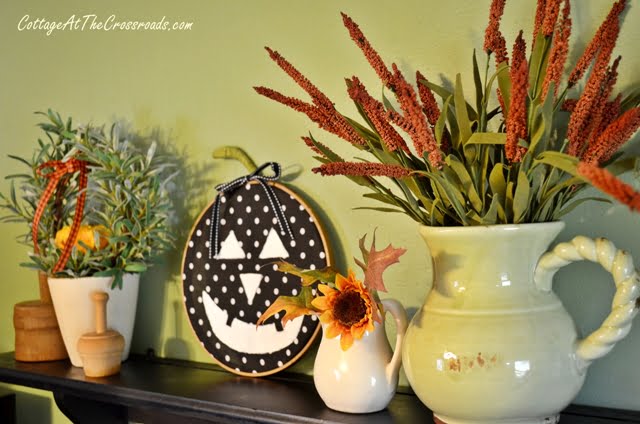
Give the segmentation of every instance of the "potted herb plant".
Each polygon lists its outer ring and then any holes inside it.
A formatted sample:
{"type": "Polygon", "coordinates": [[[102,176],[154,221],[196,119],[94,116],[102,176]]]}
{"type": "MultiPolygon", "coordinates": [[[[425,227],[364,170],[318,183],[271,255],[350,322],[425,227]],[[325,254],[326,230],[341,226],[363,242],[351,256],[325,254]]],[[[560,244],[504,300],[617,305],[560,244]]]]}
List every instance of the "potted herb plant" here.
{"type": "Polygon", "coordinates": [[[493,0],[484,43],[487,64],[481,68],[473,54],[474,100],[464,93],[461,75],[457,75],[451,89],[434,83],[416,71],[416,86],[411,85],[397,65],[388,67],[353,19],[343,14],[344,25],[393,98],[374,98],[357,76],[346,79],[347,90],[362,118],[360,122],[342,115],[325,95],[277,51],[267,48],[270,57],[310,95],[310,103],[261,86],[255,91],[307,115],[322,128],[349,142],[358,152],[359,160],[346,160],[310,134],[302,138],[323,165],[313,170],[323,175],[342,175],[372,191],[364,196],[386,204],[379,210],[405,213],[420,224],[419,231],[428,245],[434,262],[434,286],[421,311],[415,315],[407,331],[403,352],[405,371],[416,394],[444,422],[487,423],[523,423],[557,422],[558,414],[578,394],[590,362],[606,354],[629,331],[632,318],[637,314],[640,286],[630,256],[603,239],[593,240],[581,236],[542,255],[563,227],[560,217],[585,201],[602,200],[578,197],[585,187],[594,186],[635,210],[640,210],[640,194],[615,176],[635,167],[636,158],[623,155],[620,149],[640,126],[639,92],[614,93],[620,59],[612,56],[627,1],[618,0],[574,66],[567,65],[572,24],[569,0],[538,0],[532,38],[528,46],[521,31],[510,50],[499,26],[506,0],[493,0]],[[557,268],[582,258],[600,263],[613,274],[617,289],[610,315],[602,327],[580,340],[571,319],[551,289],[551,277],[557,268]]]}
{"type": "MultiPolygon", "coordinates": [[[[30,230],[18,238],[22,244],[33,247],[31,227],[38,201],[46,189],[48,181],[37,174],[38,167],[46,162],[62,160],[71,149],[71,145],[64,142],[74,138],[71,118],[64,123],[58,114],[50,110],[37,113],[47,117],[47,121],[39,124],[45,135],[44,139],[38,139],[38,147],[29,159],[10,155],[8,156],[26,166],[27,170],[22,173],[6,176],[10,181],[10,192],[6,195],[0,192],[0,209],[4,213],[0,217],[0,222],[12,222],[26,224],[30,230]]],[[[48,285],[46,268],[38,268],[40,299],[17,303],[14,307],[15,347],[15,356],[16,360],[32,362],[64,359],[68,357],[59,329],[48,285]]],[[[63,226],[69,210],[75,208],[75,199],[71,194],[74,185],[68,184],[61,188],[51,202],[51,212],[42,217],[37,227],[36,238],[40,246],[46,251],[49,247],[49,242],[53,240],[50,236],[63,226]]]]}
{"type": "MultiPolygon", "coordinates": [[[[32,221],[32,230],[25,241],[34,243],[28,266],[47,272],[51,295],[67,350],[74,366],[82,366],[76,347],[78,337],[94,328],[90,292],[103,289],[111,294],[107,312],[113,328],[123,334],[125,341],[123,360],[128,356],[135,315],[140,275],[171,246],[173,238],[170,226],[171,203],[167,186],[176,172],[169,159],[155,154],[155,143],[144,151],[128,141],[114,124],[107,133],[104,128],[85,127],[71,128],[54,113],[49,113],[50,122],[40,125],[45,131],[62,136],[55,146],[64,155],[42,162],[46,155],[38,153],[34,161],[23,161],[30,169],[29,176],[18,177],[23,183],[12,186],[12,195],[4,198],[6,208],[25,221],[32,221]],[[45,190],[31,191],[37,185],[45,190]]],[[[39,151],[50,149],[41,143],[39,151]]]]}

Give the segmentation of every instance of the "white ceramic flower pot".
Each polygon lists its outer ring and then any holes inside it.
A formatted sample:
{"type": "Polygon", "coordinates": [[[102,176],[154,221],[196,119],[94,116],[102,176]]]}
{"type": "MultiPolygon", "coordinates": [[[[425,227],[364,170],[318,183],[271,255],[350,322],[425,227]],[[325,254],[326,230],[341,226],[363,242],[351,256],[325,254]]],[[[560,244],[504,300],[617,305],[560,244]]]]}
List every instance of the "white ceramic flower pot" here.
{"type": "MultiPolygon", "coordinates": [[[[414,317],[406,333],[403,354],[404,369],[414,391],[442,422],[449,424],[548,424],[557,422],[559,413],[572,401],[582,386],[589,363],[611,351],[616,342],[628,334],[632,320],[638,311],[637,299],[640,294],[640,284],[630,256],[604,239],[591,240],[585,237],[576,237],[571,242],[558,244],[551,252],[543,253],[563,227],[563,223],[438,228],[421,227],[420,231],[428,245],[434,264],[434,285],[422,308],[414,317]],[[571,262],[584,259],[600,263],[612,275],[617,288],[612,305],[612,312],[601,327],[584,339],[579,338],[573,321],[551,288],[552,277],[557,269],[571,262]]],[[[575,280],[576,290],[580,290],[579,282],[575,280]]]]}
{"type": "Polygon", "coordinates": [[[125,346],[122,356],[123,361],[128,358],[134,325],[139,287],[140,274],[124,274],[122,288],[111,289],[113,277],[54,278],[48,279],[53,303],[65,346],[72,364],[77,367],[82,367],[83,363],[77,348],[78,339],[84,334],[95,331],[95,320],[94,305],[91,298],[91,293],[95,291],[104,291],[110,295],[107,305],[107,319],[108,327],[121,333],[125,340],[125,346]]]}
{"type": "Polygon", "coordinates": [[[395,352],[392,352],[386,336],[384,325],[375,324],[374,331],[365,333],[361,339],[355,340],[352,346],[345,352],[340,348],[340,336],[330,339],[324,337],[324,328],[320,346],[314,364],[314,383],[319,394],[328,407],[338,411],[352,413],[369,413],[384,409],[395,394],[401,362],[401,352],[403,336],[407,326],[406,312],[399,302],[391,299],[386,299],[381,302],[386,312],[390,312],[395,319],[398,334],[395,345],[395,352]]]}

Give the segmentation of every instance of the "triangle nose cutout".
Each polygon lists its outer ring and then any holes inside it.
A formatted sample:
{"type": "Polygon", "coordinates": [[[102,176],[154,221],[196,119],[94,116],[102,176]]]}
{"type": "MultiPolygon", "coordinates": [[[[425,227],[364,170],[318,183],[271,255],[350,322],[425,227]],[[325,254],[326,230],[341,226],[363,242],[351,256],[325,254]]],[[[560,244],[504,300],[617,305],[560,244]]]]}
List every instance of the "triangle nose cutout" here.
{"type": "Polygon", "coordinates": [[[251,305],[256,294],[258,288],[263,278],[263,274],[253,273],[244,273],[239,275],[242,284],[244,288],[244,292],[247,297],[248,304],[251,305]]]}

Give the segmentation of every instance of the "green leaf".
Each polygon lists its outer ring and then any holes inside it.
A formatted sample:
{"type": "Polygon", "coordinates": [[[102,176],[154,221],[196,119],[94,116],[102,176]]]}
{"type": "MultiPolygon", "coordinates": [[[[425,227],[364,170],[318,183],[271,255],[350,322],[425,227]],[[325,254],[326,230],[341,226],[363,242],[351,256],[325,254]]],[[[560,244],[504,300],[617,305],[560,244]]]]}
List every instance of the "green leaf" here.
{"type": "Polygon", "coordinates": [[[467,144],[473,144],[496,145],[502,145],[506,144],[506,133],[484,132],[474,132],[471,136],[467,142],[467,144]]]}
{"type": "Polygon", "coordinates": [[[108,269],[96,272],[96,273],[93,274],[98,277],[107,276],[113,276],[117,274],[118,272],[118,270],[113,268],[109,268],[111,269],[108,269]]]}
{"type": "Polygon", "coordinates": [[[393,111],[395,112],[396,110],[391,103],[384,93],[384,88],[383,86],[382,95],[382,101],[384,106],[387,111],[393,111]]]}
{"type": "Polygon", "coordinates": [[[420,171],[419,173],[424,175],[431,179],[445,194],[446,198],[458,217],[462,221],[464,225],[469,225],[469,221],[466,214],[466,210],[463,206],[464,198],[460,192],[449,180],[438,173],[424,172],[420,171]]]}
{"type": "Polygon", "coordinates": [[[406,178],[404,180],[406,185],[417,198],[425,209],[429,209],[433,201],[427,197],[423,191],[420,184],[418,183],[417,178],[406,178]]]}
{"type": "Polygon", "coordinates": [[[141,273],[146,271],[147,270],[147,266],[143,263],[129,263],[125,266],[124,270],[127,272],[136,273],[141,273]]]}
{"type": "MultiPolygon", "coordinates": [[[[348,117],[343,115],[346,121],[358,132],[366,139],[373,141],[375,140],[377,145],[380,143],[377,141],[378,137],[376,133],[367,128],[356,121],[348,117]]],[[[363,148],[358,145],[354,145],[354,147],[363,148]]],[[[357,102],[355,106],[358,106],[357,102]]],[[[364,114],[364,111],[361,112],[364,114]]]]}
{"type": "Polygon", "coordinates": [[[318,281],[326,283],[334,283],[337,271],[331,267],[327,267],[319,270],[305,270],[285,261],[278,261],[275,263],[278,267],[278,271],[291,274],[300,277],[302,281],[302,286],[309,286],[318,281]]]}
{"type": "Polygon", "coordinates": [[[444,217],[443,215],[438,209],[442,203],[441,200],[436,198],[433,202],[431,208],[429,212],[430,224],[431,226],[442,225],[444,224],[443,219],[444,221],[444,217]]]}
{"type": "Polygon", "coordinates": [[[507,118],[510,106],[511,83],[509,71],[509,67],[506,62],[501,63],[496,71],[498,82],[498,84],[503,101],[504,106],[503,115],[505,119],[507,118]]]}
{"type": "Polygon", "coordinates": [[[609,199],[597,197],[585,197],[576,200],[568,204],[561,209],[556,216],[557,220],[558,219],[574,210],[578,206],[586,202],[593,201],[605,203],[612,203],[609,199]]]}
{"type": "Polygon", "coordinates": [[[259,318],[255,326],[261,325],[269,318],[284,310],[285,314],[281,319],[282,324],[285,325],[296,318],[301,316],[315,313],[317,311],[312,304],[313,297],[311,289],[308,287],[303,287],[299,295],[295,296],[279,296],[275,301],[259,318]]]}
{"type": "Polygon", "coordinates": [[[491,200],[490,206],[486,214],[482,218],[482,225],[494,225],[498,223],[497,219],[499,204],[499,196],[494,196],[491,200]]]}
{"type": "Polygon", "coordinates": [[[505,192],[505,211],[506,219],[510,222],[512,222],[514,218],[513,210],[514,202],[514,181],[508,181],[505,192]]]}
{"type": "Polygon", "coordinates": [[[532,196],[534,196],[537,202],[540,202],[544,192],[542,188],[545,176],[545,167],[535,167],[530,171],[531,179],[531,188],[532,196]]]}
{"type": "Polygon", "coordinates": [[[30,168],[32,168],[32,165],[26,160],[20,157],[14,155],[8,154],[10,155],[6,155],[10,158],[18,161],[24,164],[30,168]]]}
{"type": "Polygon", "coordinates": [[[379,193],[367,193],[363,195],[363,197],[372,199],[388,204],[392,205],[397,206],[397,202],[391,197],[385,194],[379,193]]]}
{"type": "Polygon", "coordinates": [[[521,223],[526,217],[529,205],[530,190],[529,179],[524,171],[520,170],[518,174],[517,184],[513,201],[514,223],[521,223]]]}
{"type": "Polygon", "coordinates": [[[405,211],[401,209],[390,208],[380,207],[371,207],[363,206],[361,207],[355,207],[351,209],[356,210],[370,210],[379,212],[392,213],[405,213],[405,211]]]}
{"type": "Polygon", "coordinates": [[[453,100],[453,96],[448,96],[444,101],[442,111],[436,123],[434,128],[434,132],[438,145],[442,145],[443,137],[445,126],[447,119],[447,112],[449,109],[450,102],[453,100]]]}
{"type": "Polygon", "coordinates": [[[631,89],[623,99],[621,103],[621,114],[632,108],[640,105],[640,86],[636,86],[631,89]]]}
{"type": "MultiPolygon", "coordinates": [[[[454,96],[454,93],[441,86],[426,80],[419,80],[418,82],[428,86],[433,92],[439,96],[444,100],[451,96],[454,96]]],[[[475,109],[471,105],[467,103],[467,113],[471,120],[477,120],[477,115],[475,109]]]]}
{"type": "Polygon", "coordinates": [[[462,190],[466,195],[474,209],[478,212],[482,211],[483,204],[476,190],[471,177],[468,172],[467,168],[453,155],[449,155],[445,160],[447,164],[451,167],[458,177],[462,185],[462,190]]]}
{"type": "Polygon", "coordinates": [[[577,166],[579,162],[579,159],[573,156],[563,153],[555,151],[545,151],[538,156],[534,162],[534,165],[538,163],[543,163],[552,166],[570,174],[570,175],[581,178],[577,172],[577,166]]]}
{"type": "Polygon", "coordinates": [[[483,97],[484,97],[482,80],[481,77],[476,57],[476,51],[474,48],[472,57],[473,71],[473,75],[475,88],[476,100],[476,111],[480,114],[483,109],[482,102],[483,104],[483,97]]]}
{"type": "Polygon", "coordinates": [[[471,136],[471,123],[467,111],[467,104],[464,95],[462,84],[461,76],[458,72],[456,76],[455,90],[454,95],[454,101],[457,121],[460,132],[460,144],[464,145],[471,136]]]}
{"type": "Polygon", "coordinates": [[[529,66],[530,73],[529,78],[529,84],[533,91],[532,96],[534,99],[539,97],[542,90],[542,82],[545,76],[550,48],[550,37],[545,37],[541,31],[536,36],[534,47],[530,57],[529,66]]]}
{"type": "Polygon", "coordinates": [[[504,175],[504,171],[505,169],[503,163],[499,163],[494,166],[489,176],[489,180],[491,191],[495,195],[505,196],[505,193],[507,184],[504,175]]]}
{"type": "Polygon", "coordinates": [[[549,146],[550,137],[553,126],[554,93],[554,83],[551,83],[545,101],[541,108],[535,108],[536,117],[533,121],[532,128],[530,129],[531,139],[529,149],[527,153],[534,157],[538,154],[537,150],[546,151],[549,146]],[[545,143],[540,144],[543,140],[545,143]]]}
{"type": "MultiPolygon", "coordinates": [[[[157,148],[157,144],[154,140],[151,144],[147,151],[146,156],[146,160],[147,166],[151,164],[153,160],[157,148]]],[[[125,169],[128,167],[126,165],[122,167],[125,169]]]]}

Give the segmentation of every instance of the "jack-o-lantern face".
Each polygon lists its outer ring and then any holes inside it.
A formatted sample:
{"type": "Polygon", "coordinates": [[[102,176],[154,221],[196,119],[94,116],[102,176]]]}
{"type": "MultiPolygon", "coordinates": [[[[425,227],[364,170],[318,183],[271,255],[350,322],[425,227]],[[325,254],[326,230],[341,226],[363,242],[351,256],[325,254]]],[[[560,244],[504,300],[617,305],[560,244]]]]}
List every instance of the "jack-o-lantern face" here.
{"type": "Polygon", "coordinates": [[[202,344],[222,367],[239,374],[259,376],[273,373],[291,365],[310,345],[318,330],[319,323],[315,316],[303,316],[289,323],[283,328],[277,316],[268,320],[264,325],[257,327],[256,323],[261,314],[281,295],[296,295],[300,289],[300,278],[279,272],[273,262],[284,259],[305,269],[323,268],[328,265],[327,246],[319,225],[311,212],[294,194],[279,184],[271,184],[292,233],[281,230],[265,190],[260,184],[251,183],[221,196],[218,229],[219,250],[215,255],[211,245],[215,239],[216,224],[211,219],[213,203],[205,210],[196,223],[185,251],[183,266],[183,286],[185,303],[191,324],[202,344]]]}

